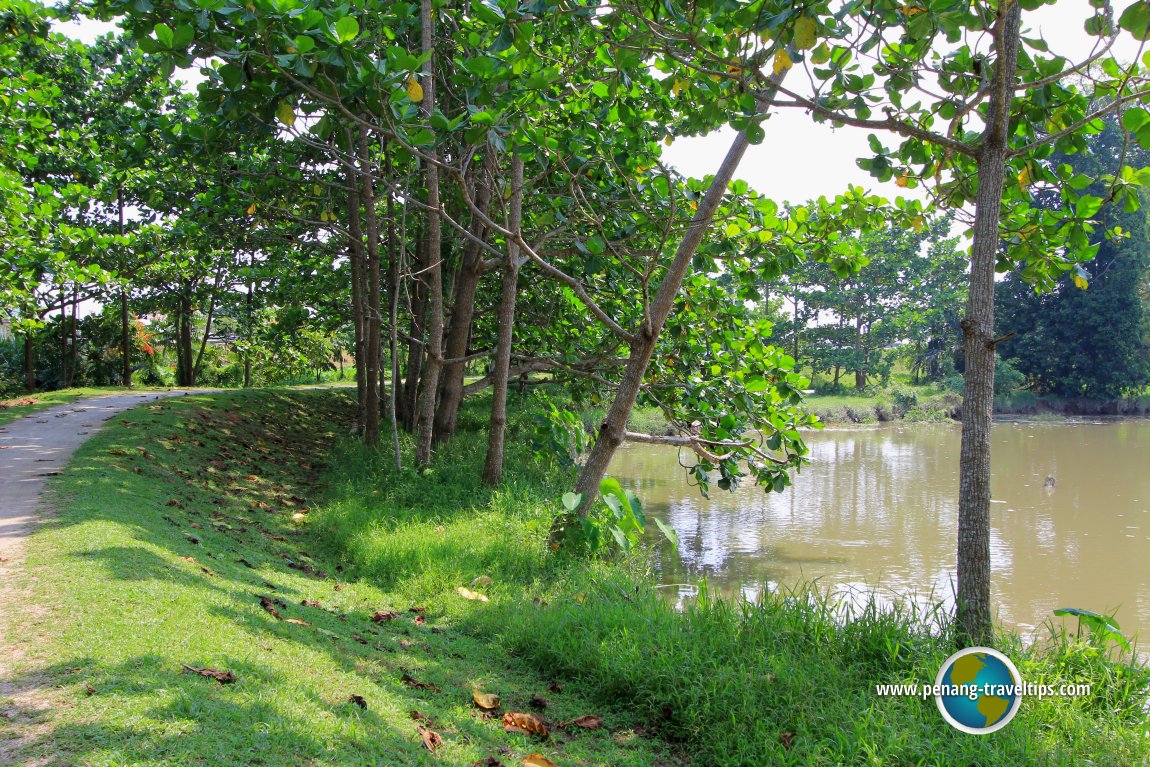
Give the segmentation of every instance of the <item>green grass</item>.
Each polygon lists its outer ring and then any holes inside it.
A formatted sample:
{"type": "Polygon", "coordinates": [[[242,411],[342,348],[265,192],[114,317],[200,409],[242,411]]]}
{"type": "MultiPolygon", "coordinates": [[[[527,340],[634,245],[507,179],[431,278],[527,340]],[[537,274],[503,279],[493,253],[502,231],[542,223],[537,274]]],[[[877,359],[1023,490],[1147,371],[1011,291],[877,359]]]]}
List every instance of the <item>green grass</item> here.
{"type": "Polygon", "coordinates": [[[156,389],[149,387],[136,387],[129,389],[122,387],[81,387],[36,393],[31,395],[21,395],[0,401],[0,425],[13,421],[35,412],[63,404],[67,404],[82,398],[102,395],[151,391],[156,389]]]}
{"type": "MultiPolygon", "coordinates": [[[[876,683],[930,683],[955,647],[946,622],[937,616],[865,606],[846,622],[841,608],[813,591],[767,597],[760,605],[702,600],[699,608],[678,613],[644,584],[641,561],[593,562],[548,554],[544,538],[559,495],[571,479],[561,473],[545,473],[521,451],[514,455],[512,480],[494,494],[475,482],[483,444],[474,410],[429,477],[394,470],[384,458],[352,449],[337,466],[333,500],[314,515],[315,531],[333,544],[357,577],[403,593],[433,594],[453,623],[480,640],[491,641],[539,669],[590,690],[599,706],[615,705],[637,717],[643,730],[685,748],[695,765],[820,765],[857,764],[922,765],[1141,764],[1147,761],[1146,672],[1109,659],[1092,646],[1062,635],[1044,650],[1024,649],[1016,637],[1002,636],[997,643],[1017,662],[1026,680],[1037,683],[1092,682],[1096,693],[1090,698],[1029,701],[1010,726],[990,736],[972,737],[946,726],[932,701],[876,697],[876,683]],[[483,574],[493,577],[488,605],[452,599],[453,586],[483,574]]],[[[515,425],[510,444],[527,442],[524,425],[515,425]]]]}
{"type": "MultiPolygon", "coordinates": [[[[29,541],[26,568],[11,578],[6,598],[28,602],[28,610],[2,610],[16,654],[15,673],[0,693],[0,710],[8,714],[0,740],[21,737],[26,741],[13,761],[53,765],[468,765],[490,756],[515,765],[528,753],[543,752],[562,765],[649,765],[673,763],[670,747],[658,740],[632,737],[627,713],[593,707],[576,684],[551,693],[551,678],[488,641],[459,630],[457,581],[426,590],[414,582],[381,586],[344,575],[306,526],[291,518],[321,494],[343,492],[320,484],[330,448],[347,433],[353,398],[343,391],[277,391],[191,396],[142,407],[118,417],[84,446],[51,491],[60,512],[29,541]],[[498,718],[486,721],[471,701],[472,687],[503,695],[503,711],[524,711],[536,693],[551,703],[542,715],[557,723],[591,712],[607,715],[613,731],[557,731],[547,743],[503,731],[498,718]],[[413,709],[431,718],[446,743],[434,756],[420,743],[413,709]],[[182,670],[182,665],[233,671],[239,680],[229,686],[182,670]],[[313,625],[278,620],[261,607],[260,596],[276,600],[281,616],[313,625]],[[395,610],[399,617],[377,625],[369,617],[379,610],[395,610]],[[402,681],[405,672],[441,691],[413,688],[402,681]],[[426,625],[416,625],[416,607],[426,607],[426,625]],[[349,701],[352,694],[364,697],[366,710],[349,701]]],[[[436,556],[432,538],[423,546],[425,556],[436,556]]]]}
{"type": "Polygon", "coordinates": [[[16,685],[50,698],[52,716],[17,715],[18,729],[33,739],[22,756],[58,765],[327,764],[470,764],[489,755],[511,766],[537,750],[559,765],[918,765],[1147,764],[1146,671],[1113,660],[1077,638],[1060,635],[1045,649],[1026,649],[1012,636],[997,641],[1031,683],[1091,682],[1089,698],[1026,700],[1012,724],[990,736],[968,736],[945,725],[931,701],[876,697],[875,684],[930,683],[954,646],[944,617],[864,606],[850,619],[815,590],[769,596],[759,604],[702,600],[679,613],[646,585],[643,558],[602,561],[551,552],[545,537],[570,474],[540,465],[528,454],[528,420],[517,413],[510,426],[507,483],[494,491],[476,481],[484,447],[482,401],[463,410],[456,439],[443,447],[430,474],[395,469],[387,452],[374,453],[347,442],[348,393],[291,391],[198,396],[133,411],[89,442],[56,487],[62,514],[33,540],[28,570],[14,585],[51,613],[28,611],[11,627],[23,654],[16,685]],[[525,710],[533,694],[549,700],[544,716],[557,723],[589,712],[604,716],[608,730],[559,733],[546,742],[529,741],[479,717],[469,698],[472,687],[503,695],[504,710],[525,710]],[[417,742],[411,708],[433,717],[447,744],[433,757],[417,742]],[[182,673],[180,663],[235,671],[234,686],[182,673]],[[260,607],[259,595],[282,599],[281,615],[314,623],[309,627],[278,621],[260,607]],[[489,603],[464,599],[457,591],[483,575],[489,603]],[[442,692],[412,689],[400,681],[404,669],[442,692]],[[368,616],[386,608],[402,615],[378,626],[368,616]],[[312,501],[303,525],[290,522],[303,498],[312,501]],[[416,626],[408,607],[425,606],[428,626],[416,626]],[[365,696],[366,711],[346,702],[352,693],[365,696]]]}

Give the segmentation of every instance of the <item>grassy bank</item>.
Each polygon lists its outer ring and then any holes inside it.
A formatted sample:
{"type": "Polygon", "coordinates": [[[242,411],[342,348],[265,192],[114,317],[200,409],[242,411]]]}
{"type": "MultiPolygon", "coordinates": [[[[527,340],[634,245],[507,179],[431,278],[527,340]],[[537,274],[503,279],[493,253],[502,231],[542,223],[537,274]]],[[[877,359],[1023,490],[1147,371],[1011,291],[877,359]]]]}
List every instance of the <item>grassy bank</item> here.
{"type": "Polygon", "coordinates": [[[991,736],[967,736],[945,725],[931,701],[875,696],[876,683],[930,683],[953,647],[945,626],[906,614],[865,610],[848,624],[818,595],[772,596],[759,606],[702,601],[701,608],[678,614],[645,586],[642,561],[594,561],[551,552],[546,532],[570,477],[531,458],[528,420],[517,415],[510,427],[507,483],[494,491],[476,481],[483,454],[482,407],[464,410],[457,439],[443,448],[430,474],[395,469],[389,456],[347,443],[348,394],[328,391],[211,395],[155,404],[116,419],[86,446],[56,486],[60,515],[32,540],[27,570],[8,582],[7,599],[26,592],[31,604],[8,628],[20,654],[16,678],[0,692],[0,705],[24,740],[17,759],[56,765],[285,765],[472,764],[491,757],[509,766],[538,751],[558,765],[919,765],[1144,764],[1149,739],[1137,674],[1071,637],[1040,653],[1000,640],[1029,682],[1090,681],[1095,693],[1087,698],[1027,700],[1013,723],[991,736]],[[530,711],[534,695],[546,700],[538,715],[558,725],[588,713],[604,717],[604,729],[555,728],[548,741],[507,733],[472,704],[473,688],[502,695],[502,711],[530,711]],[[422,745],[411,710],[432,718],[445,743],[434,756],[422,745]],[[182,665],[233,671],[239,680],[227,685],[182,670],[182,665]],[[370,620],[378,611],[395,611],[391,619],[370,620]]]}
{"type": "MultiPolygon", "coordinates": [[[[1106,660],[1098,649],[1064,636],[1045,651],[1025,650],[1016,639],[1005,635],[998,644],[1014,658],[1026,680],[1037,683],[1092,682],[1096,694],[1089,698],[1030,700],[1009,727],[985,738],[968,736],[944,725],[932,701],[876,697],[876,683],[931,683],[954,644],[945,625],[905,613],[864,608],[844,626],[838,607],[813,594],[774,596],[757,605],[703,602],[703,608],[678,614],[646,587],[637,562],[595,563],[548,554],[545,532],[569,477],[541,471],[524,452],[513,458],[514,475],[507,486],[494,494],[476,483],[483,442],[473,414],[427,478],[393,470],[387,461],[353,449],[338,465],[332,500],[314,515],[314,531],[340,551],[350,572],[367,581],[430,598],[452,624],[588,691],[599,706],[615,704],[639,719],[643,731],[684,748],[698,765],[822,764],[977,765],[1083,764],[1130,765],[1146,761],[1145,674],[1106,660]],[[489,604],[454,599],[454,589],[480,575],[490,575],[489,604]]],[[[510,443],[521,445],[528,440],[522,423],[510,443]]]]}
{"type": "MultiPolygon", "coordinates": [[[[341,765],[471,764],[490,757],[516,765],[529,753],[546,752],[560,765],[653,765],[674,763],[672,749],[659,740],[632,738],[626,712],[594,707],[576,684],[551,693],[551,677],[482,638],[461,631],[441,598],[463,599],[445,589],[422,589],[418,583],[378,584],[344,575],[309,528],[292,519],[323,493],[341,494],[344,488],[322,486],[331,446],[345,438],[352,399],[346,392],[267,392],[191,396],[138,408],[116,418],[86,444],[52,490],[59,513],[29,541],[26,565],[19,571],[0,563],[9,675],[0,685],[0,763],[63,765],[341,765]],[[588,713],[607,716],[614,731],[560,730],[547,743],[503,731],[498,718],[486,719],[472,702],[471,689],[503,694],[503,710],[528,711],[533,694],[548,698],[547,718],[560,723],[588,713]],[[444,743],[433,756],[420,739],[420,725],[441,734],[444,743]],[[234,672],[237,681],[224,685],[184,667],[234,672]],[[375,622],[370,617],[382,611],[396,616],[375,622]]],[[[452,552],[425,547],[426,556],[446,556],[452,552]]]]}

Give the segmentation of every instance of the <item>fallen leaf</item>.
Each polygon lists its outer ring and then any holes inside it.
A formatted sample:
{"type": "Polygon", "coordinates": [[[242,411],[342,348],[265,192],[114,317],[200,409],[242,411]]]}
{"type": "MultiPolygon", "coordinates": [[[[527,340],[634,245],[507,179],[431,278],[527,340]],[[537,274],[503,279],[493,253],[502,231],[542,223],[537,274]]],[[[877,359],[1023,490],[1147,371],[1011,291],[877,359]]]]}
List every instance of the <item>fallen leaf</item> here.
{"type": "Polygon", "coordinates": [[[96,690],[92,684],[88,683],[85,687],[85,691],[88,696],[95,694],[96,690]]]}
{"type": "Polygon", "coordinates": [[[414,619],[414,624],[418,626],[422,626],[426,624],[426,620],[423,615],[417,615],[414,619]]]}
{"type": "Polygon", "coordinates": [[[348,698],[348,702],[353,703],[358,706],[362,709],[367,709],[367,703],[364,697],[358,694],[351,694],[348,698]]]}
{"type": "Polygon", "coordinates": [[[487,711],[498,709],[500,705],[500,696],[496,694],[484,693],[477,690],[472,690],[472,696],[475,704],[480,708],[487,711]]]}
{"type": "Polygon", "coordinates": [[[407,671],[404,671],[401,677],[401,681],[411,687],[419,689],[423,689],[436,692],[441,692],[440,688],[431,683],[418,680],[410,675],[407,671]]]}
{"type": "Polygon", "coordinates": [[[314,624],[300,619],[294,618],[288,618],[283,620],[284,622],[303,626],[310,626],[314,624]]]}
{"type": "Polygon", "coordinates": [[[477,761],[472,764],[471,767],[504,767],[503,763],[491,756],[488,756],[483,759],[477,761]]]}
{"type": "Polygon", "coordinates": [[[537,710],[545,710],[549,704],[547,700],[538,694],[533,694],[528,705],[537,710]]]}
{"type": "Polygon", "coordinates": [[[359,643],[364,644],[368,644],[368,640],[358,634],[353,632],[351,635],[353,639],[359,643]]]}
{"type": "Polygon", "coordinates": [[[784,749],[789,750],[792,748],[793,741],[796,736],[796,733],[788,731],[782,731],[779,735],[779,742],[783,745],[784,749]]]}
{"type": "Polygon", "coordinates": [[[214,679],[222,684],[230,684],[237,681],[236,675],[231,671],[224,671],[207,668],[197,668],[185,664],[181,664],[186,672],[193,673],[209,678],[214,679]]]}
{"type": "Polygon", "coordinates": [[[431,753],[435,753],[437,749],[443,745],[444,741],[440,734],[427,728],[419,727],[418,732],[422,739],[424,745],[431,753]]]}
{"type": "Polygon", "coordinates": [[[380,624],[393,620],[399,616],[399,613],[392,611],[378,611],[369,617],[371,621],[380,624]]]}
{"type": "Polygon", "coordinates": [[[300,605],[309,607],[322,609],[322,604],[315,600],[308,600],[306,599],[301,601],[300,605]]]}
{"type": "Polygon", "coordinates": [[[522,763],[523,767],[558,767],[554,763],[549,760],[539,753],[534,753],[525,757],[522,763]]]}
{"type": "Polygon", "coordinates": [[[424,606],[414,606],[409,608],[409,612],[416,613],[423,613],[428,609],[424,606]]]}
{"type": "Polygon", "coordinates": [[[603,717],[596,715],[583,715],[572,720],[569,724],[581,728],[591,730],[596,730],[601,728],[603,723],[603,717]]]}
{"type": "Polygon", "coordinates": [[[507,712],[501,720],[505,731],[530,735],[535,735],[545,738],[549,735],[547,728],[539,718],[533,714],[522,712],[507,712]]]}
{"type": "Polygon", "coordinates": [[[281,615],[275,607],[272,599],[265,596],[259,596],[262,608],[278,620],[283,620],[281,615]]]}
{"type": "Polygon", "coordinates": [[[469,600],[485,602],[489,601],[488,597],[480,593],[461,586],[457,588],[457,593],[464,598],[469,600]]]}
{"type": "Polygon", "coordinates": [[[482,575],[473,580],[470,585],[474,587],[481,588],[490,587],[493,583],[492,577],[482,575]]]}
{"type": "Polygon", "coordinates": [[[553,680],[550,684],[549,688],[548,688],[550,692],[557,694],[561,693],[562,689],[558,682],[553,680]]]}
{"type": "Polygon", "coordinates": [[[434,722],[431,718],[417,710],[414,709],[409,712],[411,718],[416,721],[427,725],[430,727],[434,726],[434,722]]]}

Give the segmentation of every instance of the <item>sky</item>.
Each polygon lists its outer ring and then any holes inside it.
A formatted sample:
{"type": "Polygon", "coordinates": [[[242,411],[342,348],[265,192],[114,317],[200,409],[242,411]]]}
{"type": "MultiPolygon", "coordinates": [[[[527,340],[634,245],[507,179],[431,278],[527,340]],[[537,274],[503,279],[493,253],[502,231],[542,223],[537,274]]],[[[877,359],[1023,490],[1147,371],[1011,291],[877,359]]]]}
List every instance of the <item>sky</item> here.
{"type": "MultiPolygon", "coordinates": [[[[825,195],[831,198],[853,184],[886,196],[914,196],[916,192],[898,188],[891,182],[883,185],[856,166],[856,159],[870,155],[867,145],[867,131],[849,127],[837,128],[813,122],[802,110],[788,109],[770,117],[765,124],[766,138],[760,145],[751,147],[743,160],[737,175],[759,192],[778,201],[800,203],[825,195]]],[[[1089,55],[1097,39],[1086,34],[1082,25],[1094,12],[1088,0],[1059,0],[1054,4],[1025,14],[1023,35],[1030,38],[1041,37],[1047,41],[1052,52],[1077,62],[1089,55]]],[[[698,177],[710,175],[718,168],[734,133],[727,128],[702,137],[679,138],[665,150],[664,160],[684,175],[698,177]]],[[[55,27],[59,31],[87,42],[113,29],[111,24],[85,20],[55,27]]],[[[1132,59],[1138,51],[1127,39],[1114,50],[1120,58],[1132,59]]],[[[1116,0],[1116,15],[1130,3],[1125,0],[1116,0]]],[[[186,80],[199,81],[198,71],[186,71],[186,80]]]]}

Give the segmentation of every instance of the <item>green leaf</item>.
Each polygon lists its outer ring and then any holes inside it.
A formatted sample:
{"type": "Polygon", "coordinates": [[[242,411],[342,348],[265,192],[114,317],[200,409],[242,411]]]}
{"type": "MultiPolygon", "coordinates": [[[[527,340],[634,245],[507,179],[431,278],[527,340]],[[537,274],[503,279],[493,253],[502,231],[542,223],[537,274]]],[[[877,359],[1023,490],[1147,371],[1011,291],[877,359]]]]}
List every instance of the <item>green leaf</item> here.
{"type": "Polygon", "coordinates": [[[655,518],[654,520],[657,527],[667,540],[671,542],[673,548],[677,549],[679,542],[678,536],[675,530],[663,522],[662,520],[655,518]]]}
{"type": "Polygon", "coordinates": [[[569,512],[575,512],[583,502],[583,493],[566,492],[562,497],[562,504],[569,512]]]}
{"type": "Polygon", "coordinates": [[[156,25],[153,31],[157,39],[166,49],[172,49],[174,38],[174,31],[166,24],[161,23],[156,25]]]}
{"type": "Polygon", "coordinates": [[[1135,0],[1135,2],[1124,10],[1118,20],[1119,27],[1131,33],[1134,38],[1140,41],[1150,41],[1150,4],[1143,0],[1135,0]]]}
{"type": "Polygon", "coordinates": [[[341,18],[335,23],[334,28],[335,35],[337,42],[342,43],[350,42],[356,38],[361,30],[358,22],[354,17],[346,16],[341,18]]]}
{"type": "Polygon", "coordinates": [[[298,53],[305,54],[315,48],[315,43],[314,39],[306,35],[301,35],[294,38],[294,43],[298,53]]]}
{"type": "Polygon", "coordinates": [[[745,387],[746,391],[753,393],[761,393],[766,391],[769,387],[769,383],[762,377],[755,377],[746,382],[745,387]]]}

